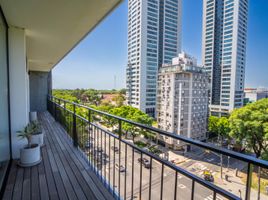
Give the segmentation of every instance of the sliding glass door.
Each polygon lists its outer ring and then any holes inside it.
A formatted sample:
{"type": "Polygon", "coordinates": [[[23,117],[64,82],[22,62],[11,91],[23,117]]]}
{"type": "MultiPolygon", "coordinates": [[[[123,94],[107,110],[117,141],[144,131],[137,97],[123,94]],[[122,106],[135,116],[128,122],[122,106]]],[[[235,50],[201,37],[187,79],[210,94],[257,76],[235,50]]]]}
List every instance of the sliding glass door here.
{"type": "Polygon", "coordinates": [[[7,52],[7,27],[4,20],[2,13],[0,11],[0,189],[1,189],[3,182],[3,180],[7,171],[7,167],[10,159],[10,147],[9,126],[9,121],[8,100],[9,102],[8,95],[8,73],[7,52]]]}

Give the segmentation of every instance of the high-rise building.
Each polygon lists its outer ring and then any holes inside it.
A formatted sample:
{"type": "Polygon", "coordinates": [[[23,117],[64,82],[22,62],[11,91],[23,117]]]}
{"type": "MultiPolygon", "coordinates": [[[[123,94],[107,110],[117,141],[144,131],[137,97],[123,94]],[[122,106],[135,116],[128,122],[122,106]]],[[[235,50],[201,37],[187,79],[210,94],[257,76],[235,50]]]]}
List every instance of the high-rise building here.
{"type": "Polygon", "coordinates": [[[181,51],[181,0],[128,0],[128,53],[127,76],[127,98],[128,104],[138,108],[154,117],[155,115],[157,80],[158,68],[164,63],[170,63],[173,57],[174,57],[181,51]]]}
{"type": "MultiPolygon", "coordinates": [[[[180,53],[178,57],[172,59],[172,64],[163,65],[159,70],[158,81],[157,106],[157,121],[160,129],[180,135],[195,139],[202,140],[206,138],[208,110],[208,77],[204,68],[198,67],[195,59],[184,53],[180,53]]],[[[171,147],[175,148],[183,145],[183,143],[168,137],[163,136],[159,136],[159,140],[164,142],[171,147]]]]}
{"type": "Polygon", "coordinates": [[[235,108],[243,107],[243,96],[245,73],[246,49],[247,26],[248,14],[248,0],[203,0],[203,33],[202,56],[203,64],[209,74],[210,80],[210,114],[219,116],[227,114],[235,108]]]}

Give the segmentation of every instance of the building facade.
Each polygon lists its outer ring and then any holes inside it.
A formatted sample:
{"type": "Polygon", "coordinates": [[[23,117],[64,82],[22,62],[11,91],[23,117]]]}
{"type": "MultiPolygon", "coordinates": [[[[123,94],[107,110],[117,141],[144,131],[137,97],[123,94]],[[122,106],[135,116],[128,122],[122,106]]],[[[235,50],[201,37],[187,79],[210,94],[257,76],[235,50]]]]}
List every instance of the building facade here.
{"type": "Polygon", "coordinates": [[[141,110],[152,116],[155,116],[157,81],[158,68],[164,63],[170,63],[173,57],[174,57],[180,52],[181,48],[181,0],[128,0],[128,51],[127,78],[126,82],[127,90],[127,100],[128,104],[141,110]]]}
{"type": "Polygon", "coordinates": [[[244,93],[244,102],[245,104],[255,102],[259,100],[264,98],[268,98],[268,89],[266,88],[245,88],[244,93]]]}
{"type": "MultiPolygon", "coordinates": [[[[157,109],[157,120],[160,129],[190,138],[201,140],[206,139],[207,122],[208,112],[208,77],[204,69],[197,66],[196,60],[185,53],[181,53],[178,57],[173,59],[171,64],[164,65],[159,69],[158,82],[157,109]]],[[[170,146],[177,148],[183,144],[168,137],[161,137],[160,139],[170,146]]]]}
{"type": "Polygon", "coordinates": [[[210,96],[209,100],[210,104],[210,111],[212,115],[226,115],[235,108],[243,107],[243,97],[245,73],[247,31],[248,9],[248,0],[203,0],[203,34],[202,55],[203,65],[208,73],[210,81],[210,96]]]}

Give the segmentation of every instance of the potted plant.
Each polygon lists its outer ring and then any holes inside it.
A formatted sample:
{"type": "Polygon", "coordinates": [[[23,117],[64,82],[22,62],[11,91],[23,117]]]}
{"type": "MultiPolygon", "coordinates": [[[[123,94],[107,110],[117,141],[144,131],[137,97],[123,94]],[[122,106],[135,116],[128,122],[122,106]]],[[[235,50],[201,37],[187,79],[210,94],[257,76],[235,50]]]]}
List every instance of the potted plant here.
{"type": "Polygon", "coordinates": [[[22,139],[27,139],[27,145],[23,147],[25,148],[20,149],[20,158],[19,165],[23,167],[28,167],[33,166],[40,163],[41,161],[40,150],[40,146],[41,145],[32,143],[32,136],[35,132],[36,130],[35,126],[31,123],[29,123],[22,131],[18,131],[18,137],[20,137],[22,139]]]}
{"type": "Polygon", "coordinates": [[[31,125],[33,126],[34,131],[32,135],[32,143],[39,144],[41,148],[42,147],[44,146],[44,134],[42,130],[42,128],[39,122],[37,121],[33,121],[32,123],[31,121],[31,125]]]}

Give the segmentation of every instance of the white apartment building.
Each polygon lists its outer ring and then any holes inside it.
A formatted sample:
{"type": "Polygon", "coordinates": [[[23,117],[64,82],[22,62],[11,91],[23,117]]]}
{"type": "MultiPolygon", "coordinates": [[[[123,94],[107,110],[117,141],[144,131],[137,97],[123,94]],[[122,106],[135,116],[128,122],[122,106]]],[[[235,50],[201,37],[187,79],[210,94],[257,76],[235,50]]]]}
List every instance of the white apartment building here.
{"type": "Polygon", "coordinates": [[[173,57],[174,57],[181,51],[181,0],[128,0],[128,53],[127,76],[126,86],[127,86],[127,103],[155,117],[157,81],[158,68],[164,63],[170,63],[173,57]]]}
{"type": "MultiPolygon", "coordinates": [[[[201,140],[206,139],[207,122],[208,112],[208,78],[207,74],[203,68],[197,66],[196,59],[184,53],[180,53],[178,57],[172,59],[172,64],[163,65],[159,70],[158,81],[157,110],[157,120],[160,129],[190,138],[201,140]]],[[[158,137],[167,145],[174,148],[182,146],[183,143],[181,143],[168,137],[158,137]]]]}
{"type": "Polygon", "coordinates": [[[227,115],[235,108],[243,107],[243,97],[245,73],[246,50],[248,10],[248,0],[203,0],[203,38],[202,55],[203,65],[208,73],[210,78],[210,113],[213,115],[227,115]]]}
{"type": "Polygon", "coordinates": [[[268,98],[268,89],[266,88],[245,88],[244,93],[244,102],[247,103],[255,102],[259,100],[264,98],[268,98]]]}

